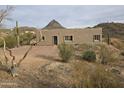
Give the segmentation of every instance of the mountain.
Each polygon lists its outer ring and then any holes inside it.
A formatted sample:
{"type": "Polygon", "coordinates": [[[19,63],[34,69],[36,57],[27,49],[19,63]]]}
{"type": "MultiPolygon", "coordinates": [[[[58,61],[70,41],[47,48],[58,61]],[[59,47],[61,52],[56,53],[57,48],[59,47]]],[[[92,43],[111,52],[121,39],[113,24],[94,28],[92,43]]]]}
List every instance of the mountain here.
{"type": "Polygon", "coordinates": [[[52,21],[48,23],[49,24],[42,29],[64,29],[66,27],[63,27],[60,23],[55,20],[52,20],[52,21]]]}
{"type": "Polygon", "coordinates": [[[111,22],[113,23],[101,23],[95,26],[94,25],[94,29],[96,27],[102,27],[103,31],[103,35],[106,36],[108,34],[112,37],[116,37],[124,40],[124,23],[117,23],[111,22]]]}
{"type": "Polygon", "coordinates": [[[0,28],[0,32],[8,32],[12,30],[10,29],[4,28],[0,28]]]}
{"type": "MultiPolygon", "coordinates": [[[[22,31],[36,31],[38,29],[34,27],[22,26],[23,27],[19,27],[19,31],[21,32],[22,31]]],[[[14,29],[15,29],[15,28],[14,27],[14,29]]]]}

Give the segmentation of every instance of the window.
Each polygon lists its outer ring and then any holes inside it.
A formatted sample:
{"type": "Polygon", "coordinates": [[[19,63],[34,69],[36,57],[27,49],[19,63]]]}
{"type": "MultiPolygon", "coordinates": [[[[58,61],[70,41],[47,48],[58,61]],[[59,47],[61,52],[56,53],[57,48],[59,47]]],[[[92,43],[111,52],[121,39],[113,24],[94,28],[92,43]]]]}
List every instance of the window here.
{"type": "Polygon", "coordinates": [[[93,37],[93,41],[100,41],[100,35],[94,35],[93,37]]]}
{"type": "Polygon", "coordinates": [[[71,36],[65,36],[64,39],[66,41],[72,41],[73,39],[73,37],[71,36]]]}

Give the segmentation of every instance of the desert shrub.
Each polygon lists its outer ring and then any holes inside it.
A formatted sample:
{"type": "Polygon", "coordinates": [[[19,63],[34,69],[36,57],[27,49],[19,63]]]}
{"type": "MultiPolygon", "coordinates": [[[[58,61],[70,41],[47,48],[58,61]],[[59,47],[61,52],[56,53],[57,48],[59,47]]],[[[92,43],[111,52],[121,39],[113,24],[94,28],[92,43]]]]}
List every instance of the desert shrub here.
{"type": "Polygon", "coordinates": [[[105,45],[100,45],[99,54],[98,53],[99,57],[99,62],[103,64],[107,64],[109,62],[113,62],[118,61],[118,56],[119,58],[118,52],[117,54],[116,50],[112,49],[114,50],[111,49],[114,47],[110,47],[105,45]]]}
{"type": "Polygon", "coordinates": [[[83,82],[83,86],[85,87],[89,87],[104,88],[115,87],[119,87],[118,81],[114,75],[112,73],[105,71],[105,69],[101,67],[96,67],[96,70],[95,68],[94,73],[90,73],[90,76],[86,76],[83,82]]]}
{"type": "MultiPolygon", "coordinates": [[[[13,48],[17,45],[16,38],[14,35],[9,35],[5,37],[6,45],[6,47],[11,48],[13,48]]],[[[4,41],[0,40],[0,47],[3,47],[3,42],[4,41]]]]}
{"type": "Polygon", "coordinates": [[[75,77],[74,75],[75,80],[72,81],[73,87],[77,87],[80,88],[78,87],[89,88],[107,88],[120,87],[122,86],[119,80],[119,77],[118,77],[114,74],[109,71],[106,71],[106,69],[103,65],[93,64],[92,65],[90,64],[91,65],[81,62],[77,63],[74,63],[74,67],[75,73],[74,71],[75,75],[74,73],[75,77]]]}
{"type": "Polygon", "coordinates": [[[60,44],[58,47],[59,51],[59,55],[62,59],[64,63],[65,62],[69,61],[69,59],[73,56],[74,50],[72,46],[70,45],[64,44],[60,44]]]}
{"type": "Polygon", "coordinates": [[[31,33],[25,33],[20,36],[20,41],[21,45],[29,45],[32,39],[33,40],[35,37],[35,35],[31,33]]]}
{"type": "Polygon", "coordinates": [[[6,42],[6,46],[9,48],[14,48],[17,44],[17,42],[15,37],[16,36],[10,35],[5,38],[6,42]]]}
{"type": "Polygon", "coordinates": [[[96,55],[94,51],[88,50],[86,51],[82,54],[82,58],[85,60],[90,61],[95,61],[96,59],[96,55]]]}

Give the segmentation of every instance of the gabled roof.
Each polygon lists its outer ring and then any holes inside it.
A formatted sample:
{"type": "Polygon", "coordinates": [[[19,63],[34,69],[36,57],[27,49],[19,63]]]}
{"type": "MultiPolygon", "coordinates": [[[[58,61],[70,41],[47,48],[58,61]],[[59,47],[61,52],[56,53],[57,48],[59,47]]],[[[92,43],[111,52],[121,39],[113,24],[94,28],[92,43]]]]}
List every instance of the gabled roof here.
{"type": "Polygon", "coordinates": [[[65,29],[65,27],[63,27],[60,23],[55,20],[51,20],[53,21],[49,22],[49,24],[42,29],[65,29]]]}

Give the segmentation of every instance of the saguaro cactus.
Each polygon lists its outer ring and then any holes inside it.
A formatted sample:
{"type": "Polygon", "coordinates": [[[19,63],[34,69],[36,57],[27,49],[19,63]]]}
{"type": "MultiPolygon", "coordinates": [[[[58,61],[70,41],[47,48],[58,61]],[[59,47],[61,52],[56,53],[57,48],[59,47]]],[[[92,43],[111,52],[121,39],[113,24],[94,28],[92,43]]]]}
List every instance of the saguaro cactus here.
{"type": "Polygon", "coordinates": [[[107,33],[107,42],[109,46],[110,44],[110,35],[111,34],[107,33]]]}
{"type": "Polygon", "coordinates": [[[18,25],[18,21],[16,21],[16,35],[17,43],[17,47],[21,46],[20,45],[20,41],[19,30],[18,25]]]}

